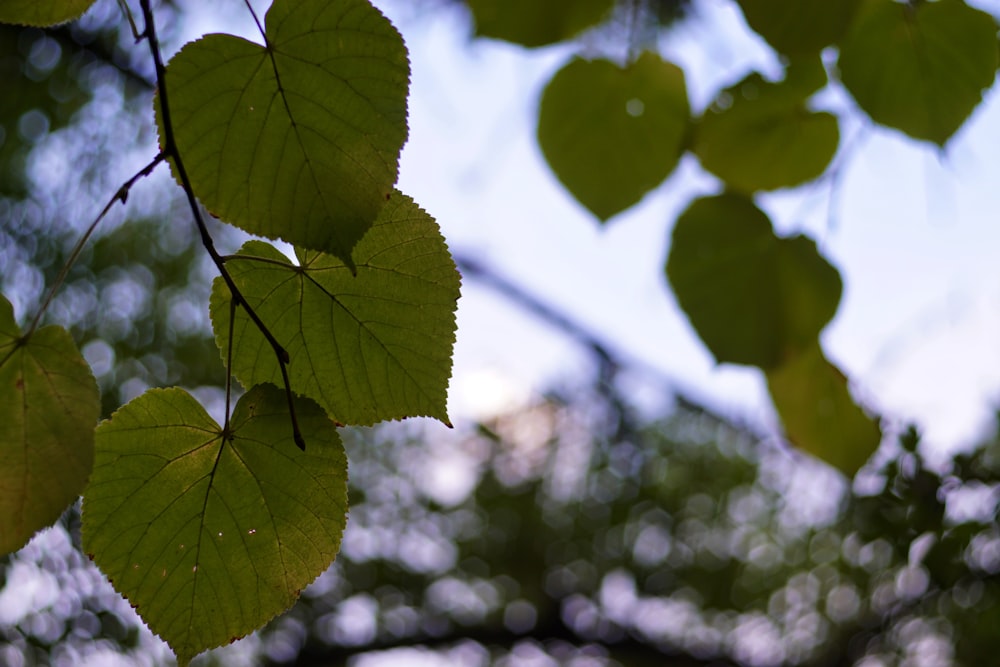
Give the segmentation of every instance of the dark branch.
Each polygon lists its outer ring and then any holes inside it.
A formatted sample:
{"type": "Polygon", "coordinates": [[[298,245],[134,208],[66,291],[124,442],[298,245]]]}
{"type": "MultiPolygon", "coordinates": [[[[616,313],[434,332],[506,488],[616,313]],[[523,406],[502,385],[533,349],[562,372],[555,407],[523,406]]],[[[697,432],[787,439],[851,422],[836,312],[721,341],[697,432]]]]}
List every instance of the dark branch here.
{"type": "Polygon", "coordinates": [[[283,348],[244,297],[225,266],[225,262],[216,249],[195,196],[193,188],[176,143],[170,112],[165,68],[160,51],[150,0],[140,0],[145,26],[143,36],[147,39],[155,67],[158,98],[162,116],[163,134],[162,141],[164,154],[172,160],[200,234],[202,243],[230,291],[234,303],[243,308],[270,345],[277,358],[285,387],[294,440],[300,449],[305,449],[305,442],[300,430],[294,406],[294,399],[286,368],[290,360],[287,351],[283,348]]]}

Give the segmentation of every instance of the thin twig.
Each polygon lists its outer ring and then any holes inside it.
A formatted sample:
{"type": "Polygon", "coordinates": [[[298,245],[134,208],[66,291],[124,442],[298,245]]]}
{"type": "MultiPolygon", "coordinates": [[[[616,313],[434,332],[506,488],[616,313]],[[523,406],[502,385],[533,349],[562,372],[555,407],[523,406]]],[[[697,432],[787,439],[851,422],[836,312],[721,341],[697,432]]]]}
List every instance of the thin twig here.
{"type": "Polygon", "coordinates": [[[106,216],[116,202],[125,203],[131,188],[139,179],[148,176],[166,157],[165,153],[161,152],[148,164],[127,180],[109,200],[98,215],[85,231],[74,247],[55,280],[51,289],[34,317],[23,338],[27,339],[35,331],[56,293],[63,283],[86,243],[94,232],[99,224],[106,216]]]}
{"type": "Polygon", "coordinates": [[[225,266],[225,262],[216,249],[194,194],[194,190],[177,147],[170,115],[165,69],[160,51],[150,0],[140,0],[145,26],[143,36],[147,39],[155,66],[158,96],[163,124],[163,152],[172,160],[200,234],[203,245],[211,257],[228,288],[235,304],[242,307],[272,348],[277,358],[284,383],[295,443],[301,449],[305,450],[305,442],[300,430],[294,406],[293,397],[286,367],[290,359],[288,353],[276,339],[242,294],[225,266]]]}
{"type": "MultiPolygon", "coordinates": [[[[232,372],[227,372],[225,395],[225,416],[223,429],[224,437],[227,438],[231,435],[230,430],[231,404],[232,372]]],[[[232,354],[235,324],[235,320],[236,304],[235,300],[230,300],[230,312],[228,338],[226,366],[227,370],[232,368],[232,354]]]]}

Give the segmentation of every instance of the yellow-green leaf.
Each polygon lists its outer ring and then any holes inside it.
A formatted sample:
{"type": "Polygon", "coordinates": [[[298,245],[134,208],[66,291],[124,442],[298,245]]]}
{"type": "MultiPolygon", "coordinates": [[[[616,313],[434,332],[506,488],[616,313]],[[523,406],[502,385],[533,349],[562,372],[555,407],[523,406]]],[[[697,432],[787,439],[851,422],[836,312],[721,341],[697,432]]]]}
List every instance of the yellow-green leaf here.
{"type": "Polygon", "coordinates": [[[202,651],[241,638],[293,604],[302,589],[329,566],[337,552],[347,520],[347,459],[333,424],[318,405],[306,399],[296,401],[296,411],[301,429],[311,447],[304,453],[293,442],[285,393],[271,385],[254,387],[237,402],[228,432],[218,425],[192,396],[181,389],[151,390],[122,407],[98,427],[96,462],[83,502],[83,547],[120,592],[129,600],[150,628],[170,645],[182,665],[202,651]]]}
{"type": "Polygon", "coordinates": [[[936,2],[900,3],[889,0],[865,0],[851,30],[842,42],[838,64],[841,80],[862,109],[876,122],[899,130],[914,138],[933,142],[941,146],[959,129],[982,99],[982,92],[993,84],[998,64],[997,21],[987,13],[970,7],[960,0],[940,0],[936,2]]]}
{"type": "Polygon", "coordinates": [[[92,469],[94,453],[94,431],[100,412],[100,398],[95,378],[67,331],[61,327],[51,326],[37,330],[26,340],[14,321],[12,305],[0,296],[0,554],[18,550],[39,530],[55,522],[64,510],[79,497],[92,469]]]}
{"type": "Polygon", "coordinates": [[[680,305],[700,337],[718,361],[754,365],[765,369],[778,367],[815,343],[819,333],[837,311],[842,287],[838,272],[818,253],[814,242],[806,237],[779,238],[774,233],[769,219],[748,197],[732,193],[695,200],[676,222],[666,269],[667,275],[680,305]]]}
{"type": "Polygon", "coordinates": [[[826,76],[818,56],[790,63],[786,80],[778,83],[767,82],[758,74],[753,74],[734,86],[722,91],[714,104],[704,114],[696,130],[693,149],[704,167],[735,189],[748,193],[799,185],[821,175],[835,155],[839,141],[838,119],[830,113],[810,111],[806,104],[807,98],[826,83],[826,76]]]}
{"type": "Polygon", "coordinates": [[[847,379],[840,370],[825,358],[818,342],[788,360],[781,366],[767,372],[768,385],[776,408],[784,426],[787,439],[793,444],[837,468],[851,478],[880,445],[881,433],[879,423],[854,402],[849,392],[847,379]]]}
{"type": "MultiPolygon", "coordinates": [[[[381,420],[430,415],[448,424],[447,398],[460,278],[435,221],[406,196],[396,192],[384,208],[377,222],[355,249],[356,275],[338,258],[313,251],[298,252],[298,267],[268,243],[249,241],[226,265],[243,295],[290,356],[289,374],[294,392],[316,399],[339,423],[368,425],[381,420]]],[[[243,309],[236,309],[232,374],[247,386],[263,382],[282,383],[281,374],[273,351],[243,309]]],[[[231,297],[221,277],[215,281],[211,302],[211,314],[217,342],[227,358],[231,297]]]]}
{"type": "Polygon", "coordinates": [[[90,6],[94,4],[95,0],[0,0],[0,23],[8,23],[41,27],[53,26],[79,18],[90,6]]]}
{"type": "Polygon", "coordinates": [[[603,221],[637,203],[645,193],[658,186],[675,168],[682,154],[690,119],[690,113],[683,72],[680,68],[647,51],[637,61],[623,68],[607,60],[586,60],[575,58],[554,75],[542,95],[538,123],[538,141],[546,160],[559,179],[577,200],[603,221]]]}
{"type": "Polygon", "coordinates": [[[408,133],[406,121],[409,68],[405,46],[392,24],[365,0],[276,0],[266,16],[266,47],[229,35],[209,35],[184,47],[167,65],[167,89],[177,145],[199,199],[213,214],[252,233],[335,254],[349,263],[351,250],[373,223],[397,179],[399,153],[408,133]]]}

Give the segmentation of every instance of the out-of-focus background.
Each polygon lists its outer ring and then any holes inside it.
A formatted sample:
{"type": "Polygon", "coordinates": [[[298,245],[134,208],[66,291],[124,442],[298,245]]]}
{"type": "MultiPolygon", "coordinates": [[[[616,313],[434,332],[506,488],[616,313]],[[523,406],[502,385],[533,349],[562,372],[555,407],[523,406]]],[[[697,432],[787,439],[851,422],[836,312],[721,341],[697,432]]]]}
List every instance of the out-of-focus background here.
{"type": "MultiPolygon", "coordinates": [[[[574,53],[620,57],[628,47],[625,25],[615,20],[568,43],[534,50],[475,37],[470,13],[461,0],[376,1],[397,25],[411,50],[410,139],[402,158],[400,186],[438,219],[464,275],[450,404],[455,430],[419,421],[344,432],[350,455],[351,511],[342,552],[293,609],[253,636],[198,659],[201,665],[789,665],[928,666],[992,664],[1000,647],[1000,535],[996,527],[1000,474],[994,410],[1000,379],[1000,270],[994,260],[999,111],[991,92],[945,151],[934,151],[871,124],[836,89],[816,103],[838,112],[844,128],[835,177],[762,199],[781,232],[807,231],[844,276],[847,291],[823,343],[887,427],[884,447],[854,482],[783,444],[760,372],[714,363],[674,303],[662,270],[672,221],[692,196],[718,189],[691,159],[639,205],[601,225],[566,193],[544,163],[534,135],[541,86],[574,53]]],[[[22,320],[32,312],[85,225],[126,178],[155,154],[151,67],[114,1],[101,0],[80,22],[45,31],[0,25],[0,285],[22,320]]],[[[182,384],[209,406],[219,406],[224,375],[205,306],[214,272],[167,172],[140,183],[98,231],[48,313],[51,320],[69,327],[99,380],[105,415],[151,386],[182,384]]],[[[79,550],[79,512],[73,509],[24,549],[0,560],[0,665],[159,665],[171,657],[79,550]]],[[[736,3],[726,0],[648,1],[644,29],[663,54],[684,66],[695,110],[751,70],[775,71],[774,55],[745,25],[736,3]]],[[[162,1],[156,9],[168,53],[207,30],[254,33],[244,4],[162,1]]],[[[218,223],[212,230],[223,248],[238,248],[241,234],[218,223]]]]}

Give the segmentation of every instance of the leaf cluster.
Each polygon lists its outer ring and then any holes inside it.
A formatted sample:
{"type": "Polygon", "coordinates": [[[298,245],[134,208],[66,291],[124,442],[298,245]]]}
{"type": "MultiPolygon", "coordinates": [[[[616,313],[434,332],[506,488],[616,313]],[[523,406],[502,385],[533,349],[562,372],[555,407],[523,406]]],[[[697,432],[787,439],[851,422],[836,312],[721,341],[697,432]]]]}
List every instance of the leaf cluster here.
{"type": "Polygon", "coordinates": [[[843,91],[872,122],[942,148],[958,132],[993,84],[998,66],[997,19],[961,0],[919,1],[859,0],[819,3],[794,0],[737,0],[745,21],[774,51],[782,70],[772,78],[755,71],[718,91],[706,109],[691,109],[684,68],[661,57],[657,42],[661,33],[659,3],[644,1],[547,3],[524,11],[532,20],[517,24],[518,7],[498,0],[468,0],[478,34],[533,47],[555,44],[588,30],[596,32],[623,25],[627,56],[596,57],[585,38],[577,41],[584,53],[570,58],[543,87],[538,109],[536,139],[549,166],[574,199],[604,223],[632,207],[669,177],[687,155],[717,180],[719,193],[696,198],[675,220],[665,270],[670,289],[696,332],[718,363],[748,364],[763,370],[787,440],[853,476],[881,443],[880,419],[852,399],[845,374],[825,357],[819,336],[836,312],[843,289],[839,274],[806,236],[780,237],[757,201],[763,193],[795,187],[836,174],[843,116],[817,108],[819,96],[832,90],[843,91]]]}
{"type": "MultiPolygon", "coordinates": [[[[347,461],[336,427],[429,415],[449,425],[446,407],[459,285],[458,273],[435,221],[410,198],[394,189],[400,151],[407,135],[408,59],[399,32],[366,0],[274,2],[262,21],[246,6],[260,30],[260,45],[231,35],[210,35],[185,46],[168,64],[163,63],[152,2],[141,0],[139,22],[124,2],[122,17],[147,49],[156,90],[154,104],[161,152],[116,191],[72,250],[30,323],[19,327],[11,302],[0,298],[0,447],[6,462],[0,477],[0,553],[16,551],[83,494],[82,547],[155,632],[167,641],[183,665],[203,651],[246,635],[289,607],[307,585],[329,566],[338,551],[347,516],[347,461]],[[219,421],[184,388],[149,389],[98,424],[102,403],[96,378],[65,327],[39,325],[99,223],[162,163],[167,163],[189,205],[188,214],[218,275],[212,290],[210,319],[224,368],[225,397],[219,421]],[[291,244],[293,259],[264,241],[251,241],[234,255],[220,255],[206,221],[206,212],[245,231],[291,244]]],[[[76,19],[91,2],[5,3],[0,22],[49,27],[76,19]]],[[[150,282],[171,280],[168,273],[144,267],[150,282]]],[[[105,346],[91,355],[109,357],[123,351],[105,346]]],[[[130,289],[134,301],[149,299],[130,289]]]]}

